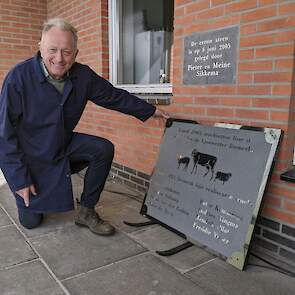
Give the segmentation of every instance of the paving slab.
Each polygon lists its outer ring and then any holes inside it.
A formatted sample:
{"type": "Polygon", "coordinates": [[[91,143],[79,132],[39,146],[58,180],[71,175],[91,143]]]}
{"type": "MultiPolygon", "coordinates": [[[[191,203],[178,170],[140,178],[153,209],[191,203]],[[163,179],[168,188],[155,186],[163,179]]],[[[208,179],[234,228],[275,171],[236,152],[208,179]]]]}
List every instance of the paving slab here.
{"type": "Polygon", "coordinates": [[[60,287],[54,280],[42,264],[38,261],[30,262],[15,266],[5,270],[0,270],[0,289],[1,295],[61,295],[65,294],[60,287]]]}
{"type": "Polygon", "coordinates": [[[91,232],[86,228],[75,226],[65,228],[59,231],[53,232],[47,235],[31,239],[32,244],[57,276],[62,279],[82,273],[117,261],[146,251],[145,249],[122,233],[118,232],[113,236],[109,237],[105,237],[96,235],[91,232]]]}
{"type": "Polygon", "coordinates": [[[0,227],[5,226],[11,224],[12,224],[12,223],[5,212],[3,211],[1,207],[0,208],[0,227]]]}
{"type": "Polygon", "coordinates": [[[186,276],[204,289],[216,295],[260,295],[295,295],[295,279],[270,269],[248,265],[245,271],[241,271],[233,267],[220,259],[217,259],[187,273],[186,276]]]}
{"type": "Polygon", "coordinates": [[[124,221],[133,222],[145,222],[149,220],[143,216],[138,212],[140,212],[141,204],[139,201],[123,196],[116,194],[112,194],[105,191],[102,195],[101,199],[96,208],[102,218],[109,221],[119,229],[125,232],[133,232],[138,230],[141,228],[132,227],[125,224],[124,225],[124,221]]]}
{"type": "MultiPolygon", "coordinates": [[[[145,247],[152,251],[161,250],[159,251],[168,250],[182,244],[187,241],[183,238],[162,226],[157,225],[153,225],[145,228],[140,231],[135,232],[129,235],[145,247]]],[[[171,256],[166,257],[161,255],[160,258],[177,269],[179,271],[183,273],[188,271],[193,268],[199,265],[211,260],[215,258],[213,255],[197,246],[193,246],[191,247],[171,256]]]]}
{"type": "Polygon", "coordinates": [[[5,184],[0,187],[0,196],[1,196],[0,200],[0,204],[7,210],[12,208],[17,209],[15,199],[7,184],[5,184]]]}
{"type": "Polygon", "coordinates": [[[95,294],[100,295],[180,295],[210,295],[191,281],[180,274],[174,269],[156,257],[150,254],[142,254],[94,271],[78,277],[63,281],[63,282],[72,295],[91,295],[95,294]]]}
{"type": "Polygon", "coordinates": [[[45,214],[42,223],[39,227],[32,229],[27,229],[22,226],[19,221],[17,208],[8,208],[7,211],[10,216],[18,226],[20,230],[24,233],[26,237],[30,238],[39,236],[47,234],[54,231],[60,230],[65,227],[70,226],[74,224],[75,211],[74,210],[66,212],[49,214],[45,214]]]}
{"type": "Polygon", "coordinates": [[[2,268],[13,265],[19,263],[32,260],[38,257],[37,256],[21,234],[17,230],[13,225],[9,226],[0,228],[0,268],[2,268]]]}

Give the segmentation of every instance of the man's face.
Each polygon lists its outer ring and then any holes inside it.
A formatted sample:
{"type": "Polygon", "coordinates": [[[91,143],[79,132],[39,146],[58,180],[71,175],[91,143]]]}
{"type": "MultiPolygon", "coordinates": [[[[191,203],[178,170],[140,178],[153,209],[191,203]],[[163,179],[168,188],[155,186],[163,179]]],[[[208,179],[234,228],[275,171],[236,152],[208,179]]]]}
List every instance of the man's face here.
{"type": "Polygon", "coordinates": [[[57,79],[61,79],[68,71],[71,67],[75,60],[78,51],[74,46],[73,34],[69,31],[64,31],[57,27],[53,27],[43,35],[40,44],[40,52],[46,67],[49,73],[53,78],[57,79]]]}

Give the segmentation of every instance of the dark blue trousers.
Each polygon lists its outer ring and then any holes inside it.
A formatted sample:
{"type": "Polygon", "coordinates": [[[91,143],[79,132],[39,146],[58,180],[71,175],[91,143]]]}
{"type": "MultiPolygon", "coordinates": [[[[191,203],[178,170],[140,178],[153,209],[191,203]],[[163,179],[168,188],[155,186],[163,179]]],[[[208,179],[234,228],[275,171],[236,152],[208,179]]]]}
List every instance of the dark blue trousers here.
{"type": "MultiPolygon", "coordinates": [[[[95,136],[75,133],[73,140],[83,142],[78,145],[77,144],[75,149],[69,152],[69,158],[72,174],[78,172],[87,167],[84,179],[84,186],[80,202],[81,206],[92,208],[96,205],[104,188],[105,183],[109,173],[114,155],[114,145],[109,140],[95,136]]],[[[18,208],[19,214],[19,222],[25,227],[31,229],[40,225],[43,218],[43,213],[34,213],[24,209],[18,208]]]]}

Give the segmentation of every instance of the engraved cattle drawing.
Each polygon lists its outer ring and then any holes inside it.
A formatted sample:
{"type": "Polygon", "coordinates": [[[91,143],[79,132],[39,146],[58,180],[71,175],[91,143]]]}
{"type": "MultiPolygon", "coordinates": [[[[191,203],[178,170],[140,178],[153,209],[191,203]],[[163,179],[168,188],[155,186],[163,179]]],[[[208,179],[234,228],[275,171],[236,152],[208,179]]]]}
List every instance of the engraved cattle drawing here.
{"type": "Polygon", "coordinates": [[[191,153],[193,160],[194,164],[191,173],[197,173],[197,166],[200,165],[206,168],[207,170],[205,174],[203,175],[204,177],[210,172],[211,172],[211,176],[210,180],[214,179],[213,178],[214,172],[214,167],[217,161],[217,158],[214,156],[207,154],[198,152],[198,150],[197,149],[193,149],[192,154],[191,153]]]}

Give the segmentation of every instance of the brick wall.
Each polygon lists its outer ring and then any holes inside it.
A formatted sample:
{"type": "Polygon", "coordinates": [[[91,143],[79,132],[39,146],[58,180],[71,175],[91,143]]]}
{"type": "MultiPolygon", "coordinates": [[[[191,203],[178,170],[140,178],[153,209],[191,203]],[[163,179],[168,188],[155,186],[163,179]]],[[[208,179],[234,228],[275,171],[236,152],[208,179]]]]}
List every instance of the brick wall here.
{"type": "Polygon", "coordinates": [[[173,103],[169,108],[174,115],[196,120],[202,123],[213,124],[220,121],[248,125],[279,128],[283,129],[284,136],[273,174],[266,192],[263,204],[262,215],[257,228],[256,246],[261,246],[272,252],[290,259],[295,263],[295,185],[280,180],[280,174],[291,165],[293,157],[294,135],[294,73],[295,5],[294,1],[256,0],[238,1],[220,0],[202,1],[176,0],[175,14],[174,71],[174,92],[173,103]],[[238,62],[238,76],[236,85],[184,86],[182,82],[183,43],[184,37],[193,33],[223,28],[239,24],[240,30],[240,46],[238,62]]]}
{"type": "Polygon", "coordinates": [[[38,47],[38,43],[40,39],[40,31],[43,22],[46,16],[46,0],[34,0],[36,1],[24,0],[20,1],[16,0],[8,0],[6,1],[0,1],[0,87],[5,76],[11,67],[21,61],[30,57],[35,54],[38,47]]]}

